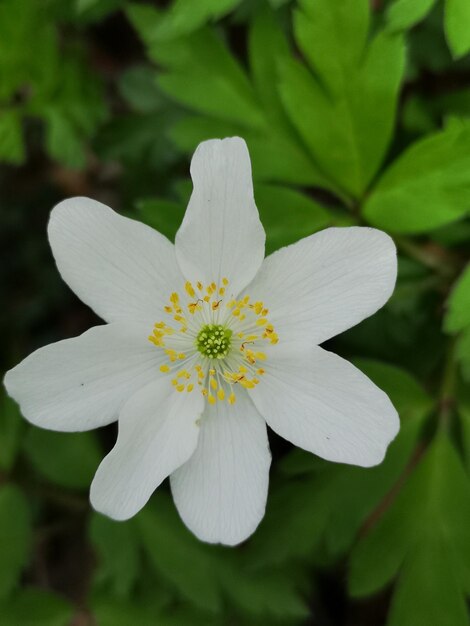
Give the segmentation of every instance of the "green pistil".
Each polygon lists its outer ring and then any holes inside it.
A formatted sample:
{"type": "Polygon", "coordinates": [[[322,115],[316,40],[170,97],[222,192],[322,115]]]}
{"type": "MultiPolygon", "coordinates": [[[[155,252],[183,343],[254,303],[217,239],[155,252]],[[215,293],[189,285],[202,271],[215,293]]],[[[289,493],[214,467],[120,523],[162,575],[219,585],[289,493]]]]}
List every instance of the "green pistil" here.
{"type": "Polygon", "coordinates": [[[221,325],[209,324],[202,327],[196,339],[196,346],[200,353],[205,356],[212,359],[222,359],[228,355],[231,347],[231,341],[232,331],[221,325]]]}

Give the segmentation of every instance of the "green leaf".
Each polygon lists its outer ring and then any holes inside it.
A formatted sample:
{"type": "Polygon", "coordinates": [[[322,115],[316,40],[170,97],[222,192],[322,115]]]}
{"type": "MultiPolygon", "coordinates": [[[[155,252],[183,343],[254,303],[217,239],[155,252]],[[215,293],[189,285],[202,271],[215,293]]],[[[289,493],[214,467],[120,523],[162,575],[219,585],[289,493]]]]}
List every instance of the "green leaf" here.
{"type": "Polygon", "coordinates": [[[288,245],[319,230],[331,224],[332,219],[326,210],[316,202],[305,195],[288,188],[264,184],[258,184],[255,189],[255,198],[260,214],[261,220],[266,231],[266,253],[269,253],[283,246],[288,245]]]}
{"type": "Polygon", "coordinates": [[[446,37],[454,58],[459,58],[469,52],[470,48],[470,3],[466,0],[446,0],[445,11],[445,25],[446,37]]]}
{"type": "Polygon", "coordinates": [[[21,119],[17,111],[11,110],[0,110],[0,161],[17,165],[23,163],[25,158],[25,151],[22,132],[21,119]]]}
{"type": "Polygon", "coordinates": [[[459,278],[450,295],[447,305],[447,313],[444,322],[446,331],[452,333],[458,332],[470,325],[470,264],[465,270],[459,278]]]}
{"type": "Polygon", "coordinates": [[[354,359],[354,364],[362,371],[380,388],[387,393],[398,412],[401,417],[407,417],[415,415],[422,416],[426,415],[433,407],[433,401],[418,382],[406,371],[398,367],[371,359],[362,359],[354,359]]]}
{"type": "Polygon", "coordinates": [[[436,0],[397,0],[391,4],[387,13],[387,27],[393,31],[399,31],[411,28],[425,18],[435,4],[436,0]]]}
{"type": "Polygon", "coordinates": [[[192,0],[175,0],[170,7],[162,16],[160,21],[153,31],[153,41],[163,41],[187,35],[210,21],[219,19],[234,9],[242,0],[199,0],[197,3],[192,0]]]}
{"type": "Polygon", "coordinates": [[[380,166],[389,144],[394,123],[398,94],[404,70],[404,43],[401,35],[379,32],[368,44],[368,2],[364,0],[349,0],[338,2],[304,0],[295,20],[296,40],[310,63],[312,72],[292,59],[281,63],[281,94],[292,124],[297,128],[316,162],[325,173],[350,195],[359,196],[364,192],[380,166]]]}
{"type": "Polygon", "coordinates": [[[306,154],[301,146],[287,137],[274,126],[263,131],[251,131],[243,128],[239,125],[203,117],[188,116],[177,123],[171,132],[171,136],[180,148],[189,154],[193,153],[197,145],[202,141],[216,137],[241,136],[246,140],[249,150],[253,168],[253,175],[255,180],[322,187],[334,189],[334,185],[323,176],[311,159],[306,154]]]}
{"type": "Polygon", "coordinates": [[[470,513],[470,483],[455,449],[445,435],[438,434],[431,446],[395,500],[376,525],[358,544],[352,554],[350,574],[350,590],[353,595],[362,596],[375,592],[386,584],[399,572],[399,581],[388,622],[389,626],[410,626],[417,623],[433,623],[466,624],[463,620],[464,595],[470,591],[470,530],[468,524],[470,513]],[[439,563],[439,567],[430,567],[431,563],[439,563]]]}
{"type": "Polygon", "coordinates": [[[298,582],[285,567],[278,570],[270,568],[265,571],[251,571],[247,568],[242,566],[241,559],[229,559],[227,554],[220,572],[220,580],[227,596],[240,610],[254,616],[265,617],[270,616],[275,619],[304,618],[309,614],[308,608],[300,593],[298,582]]]}
{"type": "Polygon", "coordinates": [[[0,469],[7,471],[11,469],[14,463],[21,444],[21,438],[25,427],[25,423],[21,415],[17,404],[3,393],[0,397],[0,469]]]}
{"type": "Polygon", "coordinates": [[[65,600],[59,596],[48,591],[30,588],[22,591],[14,596],[8,601],[0,604],[0,613],[2,616],[2,626],[69,626],[73,614],[73,610],[70,604],[65,600]]]}
{"type": "Polygon", "coordinates": [[[220,588],[215,558],[183,525],[177,514],[169,497],[162,493],[157,493],[153,498],[153,506],[148,506],[140,513],[136,519],[140,531],[142,543],[155,570],[184,597],[197,607],[203,610],[217,612],[221,607],[220,588]]]}
{"type": "Polygon", "coordinates": [[[143,113],[151,113],[161,108],[167,101],[157,86],[155,72],[151,67],[144,65],[136,65],[124,71],[120,77],[118,87],[121,95],[132,108],[135,111],[143,113]]]}
{"type": "Polygon", "coordinates": [[[24,443],[24,449],[35,469],[48,480],[58,485],[69,488],[84,489],[88,488],[99,464],[102,456],[99,446],[93,433],[89,432],[73,433],[63,433],[44,430],[37,428],[30,428],[24,443]]]}
{"type": "Polygon", "coordinates": [[[91,518],[89,531],[91,541],[97,551],[98,559],[98,565],[95,572],[96,582],[100,585],[108,585],[115,596],[121,598],[129,596],[139,576],[140,570],[140,544],[136,526],[132,520],[127,522],[116,522],[94,512],[91,518]]]}
{"type": "Polygon", "coordinates": [[[154,34],[151,29],[152,23],[159,23],[160,15],[156,12],[146,12],[146,21],[143,25],[140,20],[140,14],[135,12],[135,6],[130,13],[131,20],[141,36],[147,44],[150,57],[166,70],[158,76],[158,83],[166,94],[180,103],[205,114],[229,121],[236,121],[244,126],[257,128],[263,125],[263,117],[255,95],[244,72],[237,61],[229,52],[219,37],[210,28],[203,28],[185,37],[170,41],[155,41],[154,34]]]}
{"type": "Polygon", "coordinates": [[[29,508],[26,499],[20,490],[10,485],[2,485],[0,491],[0,599],[8,596],[18,584],[21,573],[28,561],[32,540],[32,532],[29,508]]]}
{"type": "Polygon", "coordinates": [[[334,560],[349,550],[359,530],[396,483],[408,463],[422,427],[423,421],[433,406],[433,402],[411,375],[396,367],[370,359],[361,359],[354,361],[375,383],[386,391],[400,413],[401,428],[397,438],[390,446],[383,464],[369,469],[331,464],[301,450],[292,451],[281,463],[280,470],[291,479],[270,496],[266,517],[253,540],[253,548],[258,563],[263,564],[281,563],[290,558],[308,558],[323,545],[334,560]]]}
{"type": "Polygon", "coordinates": [[[448,548],[442,538],[419,544],[406,559],[401,571],[388,621],[386,626],[416,626],[416,624],[447,624],[454,626],[468,626],[469,622],[467,609],[464,598],[460,592],[453,561],[449,556],[448,548]]]}
{"type": "Polygon", "coordinates": [[[138,201],[137,208],[142,221],[158,231],[174,242],[176,233],[182,221],[186,209],[180,203],[157,199],[144,199],[138,201]]]}
{"type": "Polygon", "coordinates": [[[468,213],[470,206],[470,185],[468,174],[470,167],[470,125],[453,125],[452,127],[420,140],[407,149],[384,173],[364,205],[363,215],[372,224],[394,233],[415,233],[426,232],[456,220],[468,213]]]}
{"type": "Polygon", "coordinates": [[[470,328],[466,328],[464,332],[462,332],[458,339],[457,345],[456,354],[458,361],[460,361],[462,369],[462,373],[465,379],[470,382],[470,328]]]}

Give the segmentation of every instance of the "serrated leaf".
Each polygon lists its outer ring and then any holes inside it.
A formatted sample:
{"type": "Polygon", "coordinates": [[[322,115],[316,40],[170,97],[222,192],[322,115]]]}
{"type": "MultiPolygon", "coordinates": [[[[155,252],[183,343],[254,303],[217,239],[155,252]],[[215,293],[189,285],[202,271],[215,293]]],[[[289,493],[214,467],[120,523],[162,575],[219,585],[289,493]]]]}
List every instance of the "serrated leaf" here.
{"type": "Polygon", "coordinates": [[[454,333],[458,332],[470,325],[470,264],[459,278],[452,291],[447,304],[447,313],[445,317],[444,324],[447,332],[454,333]]]}
{"type": "Polygon", "coordinates": [[[458,125],[437,133],[416,142],[392,163],[379,180],[364,206],[363,215],[371,224],[395,233],[415,233],[426,232],[456,220],[468,213],[470,206],[470,185],[468,174],[470,167],[470,127],[466,125],[458,125]]]}
{"type": "Polygon", "coordinates": [[[2,485],[0,491],[0,598],[5,598],[11,593],[18,583],[22,571],[28,560],[32,539],[32,532],[29,508],[26,499],[20,490],[11,485],[2,485]]]}
{"type": "Polygon", "coordinates": [[[392,604],[389,626],[406,626],[420,622],[419,618],[430,614],[428,608],[434,606],[437,615],[444,608],[453,619],[449,623],[461,624],[464,594],[470,592],[470,530],[468,524],[470,513],[470,484],[455,449],[444,434],[438,435],[392,505],[384,514],[375,527],[361,540],[352,553],[349,584],[351,593],[358,596],[367,595],[383,587],[400,571],[405,580],[399,580],[397,595],[392,604]],[[431,562],[436,564],[436,554],[446,555],[443,568],[431,573],[427,571],[431,562]],[[410,580],[410,572],[420,586],[419,596],[416,604],[410,591],[414,588],[410,580]],[[439,585],[446,589],[446,603],[440,608],[436,606],[436,598],[442,598],[439,585]]]}
{"type": "Polygon", "coordinates": [[[21,591],[9,600],[0,604],[0,611],[2,622],[2,626],[69,626],[73,613],[72,607],[65,599],[51,592],[32,588],[21,591]]]}
{"type": "Polygon", "coordinates": [[[295,20],[296,39],[310,63],[312,71],[292,59],[281,63],[281,94],[292,123],[298,130],[321,169],[349,194],[359,196],[364,192],[380,165],[389,143],[394,123],[398,94],[404,70],[404,44],[401,36],[380,31],[368,44],[368,3],[364,0],[350,0],[338,2],[304,0],[295,20]]]}
{"type": "Polygon", "coordinates": [[[21,121],[20,114],[16,111],[11,109],[9,110],[0,110],[0,162],[3,162],[18,165],[24,162],[25,154],[21,121]]]}
{"type": "Polygon", "coordinates": [[[425,18],[435,4],[436,0],[397,0],[390,5],[387,14],[387,26],[391,31],[409,29],[425,18]]]}
{"type": "Polygon", "coordinates": [[[445,9],[445,25],[446,37],[454,58],[459,58],[470,51],[470,3],[466,0],[446,0],[445,9]]]}
{"type": "Polygon", "coordinates": [[[90,522],[89,532],[91,541],[97,551],[98,561],[95,577],[96,582],[100,585],[108,585],[116,597],[121,598],[129,596],[139,576],[140,570],[140,544],[135,523],[131,520],[127,522],[117,522],[94,512],[90,522]]]}
{"type": "Polygon", "coordinates": [[[197,607],[203,610],[217,612],[221,606],[221,593],[215,559],[213,555],[187,531],[178,517],[169,497],[162,493],[157,493],[153,498],[153,506],[148,506],[140,513],[136,519],[140,532],[142,543],[155,570],[184,597],[197,607]]]}
{"type": "Polygon", "coordinates": [[[25,423],[21,415],[17,404],[3,393],[0,397],[0,468],[6,471],[10,470],[14,463],[21,444],[21,437],[25,427],[25,423]]]}
{"type": "Polygon", "coordinates": [[[44,430],[37,428],[30,428],[24,443],[24,449],[35,469],[44,477],[53,483],[68,488],[85,489],[89,487],[101,459],[102,455],[94,434],[90,432],[72,433],[63,433],[44,430]]]}

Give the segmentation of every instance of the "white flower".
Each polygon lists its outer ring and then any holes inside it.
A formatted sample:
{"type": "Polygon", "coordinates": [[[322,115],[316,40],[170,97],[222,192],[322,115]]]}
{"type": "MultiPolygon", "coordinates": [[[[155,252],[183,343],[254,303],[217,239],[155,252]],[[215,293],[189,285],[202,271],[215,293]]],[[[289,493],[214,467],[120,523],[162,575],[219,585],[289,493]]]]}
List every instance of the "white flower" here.
{"type": "Polygon", "coordinates": [[[61,275],[78,296],[108,323],[73,338],[38,349],[4,377],[9,394],[18,401],[27,420],[41,427],[62,431],[84,431],[120,420],[117,444],[100,465],[91,487],[92,506],[115,519],[124,520],[138,512],[163,480],[170,475],[173,497],[183,521],[202,540],[234,545],[249,537],[264,516],[270,461],[266,424],[287,440],[328,460],[365,466],[380,463],[399,426],[397,414],[387,396],[349,362],[317,346],[374,313],[390,298],[396,279],[396,250],[388,235],[370,228],[329,228],[282,249],[263,260],[265,236],[254,201],[249,156],[244,140],[232,138],[201,143],[190,164],[194,190],[174,245],[146,225],[121,216],[96,201],[85,198],[68,199],[53,209],[49,224],[49,240],[61,275]]]}

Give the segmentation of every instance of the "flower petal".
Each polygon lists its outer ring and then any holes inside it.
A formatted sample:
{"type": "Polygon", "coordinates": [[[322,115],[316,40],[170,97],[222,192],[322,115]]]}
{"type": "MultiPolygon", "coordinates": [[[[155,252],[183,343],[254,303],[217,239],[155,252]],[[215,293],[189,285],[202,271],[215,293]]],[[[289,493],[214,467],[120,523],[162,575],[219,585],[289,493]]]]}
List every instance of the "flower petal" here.
{"type": "Polygon", "coordinates": [[[159,374],[159,366],[165,356],[162,350],[157,350],[147,339],[148,332],[145,326],[116,323],[92,328],[78,337],[57,342],[38,349],[6,374],[4,383],[9,394],[19,403],[22,413],[31,423],[44,428],[61,431],[82,431],[102,426],[115,420],[123,403],[134,393],[159,374]]]}
{"type": "Polygon", "coordinates": [[[187,463],[171,475],[171,486],[176,506],[183,520],[190,530],[202,540],[212,543],[218,542],[229,545],[238,544],[254,532],[264,514],[269,480],[270,455],[265,423],[245,393],[238,392],[235,405],[219,402],[214,406],[208,405],[201,420],[201,431],[196,451],[187,463]]]}
{"type": "Polygon", "coordinates": [[[275,349],[271,350],[265,365],[266,372],[260,383],[250,394],[257,408],[272,429],[284,438],[298,446],[328,460],[363,466],[372,466],[382,462],[387,447],[397,434],[399,427],[398,415],[387,395],[376,386],[360,371],[344,359],[317,346],[310,347],[297,343],[283,349],[277,354],[275,349]]]}
{"type": "Polygon", "coordinates": [[[100,203],[90,199],[78,197],[63,201],[52,210],[48,229],[49,239],[58,268],[64,280],[76,294],[100,316],[107,321],[127,320],[146,323],[151,327],[168,296],[183,279],[176,262],[174,247],[168,240],[156,231],[140,222],[122,216],[100,203]]]}
{"type": "Polygon", "coordinates": [[[146,503],[154,491],[168,475],[183,464],[193,453],[196,447],[200,428],[196,423],[202,412],[204,404],[203,396],[198,393],[176,392],[166,378],[153,381],[134,395],[124,406],[119,417],[119,432],[116,445],[99,466],[91,487],[90,500],[95,509],[117,520],[125,520],[136,514],[146,503]]]}
{"type": "Polygon", "coordinates": [[[212,140],[201,143],[194,154],[191,164],[191,172],[194,188],[183,222],[176,236],[176,255],[183,274],[191,281],[220,282],[224,276],[230,279],[230,292],[235,295],[252,280],[261,265],[264,254],[265,235],[254,200],[250,160],[245,141],[235,137],[222,140],[212,140]]]}
{"type": "Polygon", "coordinates": [[[396,250],[392,239],[382,231],[365,227],[328,228],[278,251],[266,258],[258,274],[248,289],[250,294],[258,300],[263,300],[270,311],[269,317],[282,341],[303,340],[307,338],[317,344],[321,343],[355,325],[381,308],[392,294],[396,280],[397,269],[396,250]]]}

